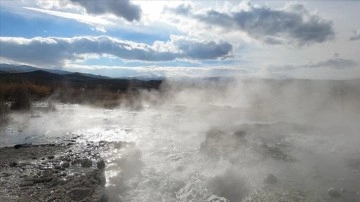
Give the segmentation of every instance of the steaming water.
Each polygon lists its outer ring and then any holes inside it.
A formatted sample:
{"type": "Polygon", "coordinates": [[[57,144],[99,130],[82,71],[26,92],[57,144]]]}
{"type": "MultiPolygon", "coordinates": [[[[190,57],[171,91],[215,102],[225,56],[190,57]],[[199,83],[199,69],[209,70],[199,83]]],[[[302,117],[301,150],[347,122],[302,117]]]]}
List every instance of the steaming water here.
{"type": "Polygon", "coordinates": [[[107,180],[107,188],[111,201],[274,201],[360,201],[360,166],[359,127],[352,122],[342,123],[346,126],[326,127],[323,123],[307,123],[287,120],[282,116],[270,116],[272,119],[252,116],[252,109],[245,109],[243,103],[236,105],[223,102],[206,102],[202,100],[187,102],[177,98],[177,102],[154,106],[145,104],[141,110],[134,110],[123,108],[109,110],[78,105],[56,104],[56,111],[48,112],[34,112],[26,114],[11,114],[12,121],[1,132],[0,145],[23,143],[61,142],[68,138],[77,137],[80,143],[90,141],[117,141],[134,142],[133,146],[122,148],[103,154],[107,162],[106,174],[107,180]],[[340,192],[341,197],[332,197],[327,192],[330,187],[340,192]],[[269,180],[269,174],[276,176],[275,180],[269,180]]]}

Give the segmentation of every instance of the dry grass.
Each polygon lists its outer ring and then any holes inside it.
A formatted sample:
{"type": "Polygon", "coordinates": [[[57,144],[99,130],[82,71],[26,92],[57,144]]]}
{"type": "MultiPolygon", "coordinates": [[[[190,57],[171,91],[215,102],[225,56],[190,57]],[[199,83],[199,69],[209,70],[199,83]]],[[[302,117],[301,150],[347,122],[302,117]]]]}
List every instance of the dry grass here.
{"type": "Polygon", "coordinates": [[[50,87],[27,82],[25,83],[1,83],[0,88],[0,95],[1,95],[7,100],[12,100],[16,98],[16,96],[17,96],[24,93],[28,93],[31,97],[33,99],[39,99],[44,98],[50,95],[52,91],[50,87]]]}
{"type": "MultiPolygon", "coordinates": [[[[43,98],[48,97],[51,93],[51,88],[47,86],[26,82],[22,83],[7,83],[3,82],[0,86],[0,96],[2,100],[2,102],[7,102],[11,103],[11,107],[9,108],[16,110],[25,110],[30,109],[32,99],[33,100],[39,100],[43,98]]],[[[3,104],[3,106],[0,106],[2,108],[7,107],[3,104]]]]}
{"type": "MultiPolygon", "coordinates": [[[[10,110],[26,110],[30,109],[32,101],[38,101],[44,99],[54,100],[65,103],[82,104],[88,104],[97,107],[113,108],[120,105],[130,107],[137,107],[139,104],[139,96],[137,92],[127,92],[113,91],[108,89],[104,89],[100,87],[90,89],[59,85],[55,86],[50,86],[28,82],[8,83],[4,82],[0,82],[0,99],[5,103],[10,103],[10,110]]],[[[4,114],[6,113],[8,107],[4,105],[1,106],[1,100],[0,102],[0,112],[4,114]]]]}

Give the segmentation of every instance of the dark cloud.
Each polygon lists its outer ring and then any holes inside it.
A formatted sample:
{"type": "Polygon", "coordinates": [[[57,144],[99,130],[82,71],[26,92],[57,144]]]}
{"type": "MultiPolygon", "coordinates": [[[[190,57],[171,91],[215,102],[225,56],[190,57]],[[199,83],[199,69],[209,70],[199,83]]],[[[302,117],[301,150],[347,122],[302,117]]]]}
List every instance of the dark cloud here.
{"type": "Polygon", "coordinates": [[[353,31],[353,34],[350,38],[350,40],[354,41],[355,40],[360,40],[360,29],[356,29],[358,30],[353,31]]]}
{"type": "Polygon", "coordinates": [[[129,21],[139,20],[141,16],[141,10],[140,6],[135,5],[130,2],[130,0],[104,0],[100,1],[90,0],[69,0],[72,2],[80,5],[86,9],[87,13],[94,14],[103,14],[110,13],[120,17],[124,18],[129,21]]]}
{"type": "Polygon", "coordinates": [[[228,43],[224,42],[220,43],[211,42],[201,43],[201,42],[182,39],[179,39],[175,41],[175,43],[176,47],[188,57],[190,58],[199,59],[210,59],[226,56],[228,56],[231,51],[232,51],[232,45],[228,43]]]}
{"type": "Polygon", "coordinates": [[[42,66],[60,66],[64,65],[66,61],[71,60],[84,59],[84,55],[90,54],[99,55],[110,55],[127,60],[150,61],[160,62],[161,61],[171,61],[177,59],[189,59],[193,60],[208,59],[215,59],[228,56],[232,50],[232,45],[222,42],[217,43],[213,42],[201,42],[178,37],[173,37],[169,42],[156,42],[152,45],[127,41],[118,40],[107,36],[99,36],[97,37],[85,37],[63,38],[58,38],[54,37],[44,38],[39,37],[30,39],[11,37],[0,37],[1,46],[0,47],[1,57],[19,62],[42,66]]]}
{"type": "Polygon", "coordinates": [[[269,66],[267,70],[275,72],[282,71],[286,71],[298,69],[307,68],[327,68],[340,69],[353,68],[358,66],[359,64],[355,61],[347,59],[340,58],[338,57],[334,57],[336,58],[329,59],[327,60],[314,63],[310,63],[302,65],[293,65],[273,66],[269,66]]]}
{"type": "Polygon", "coordinates": [[[191,9],[192,9],[191,5],[187,4],[182,4],[178,6],[173,8],[174,7],[165,7],[164,10],[165,12],[169,12],[173,13],[177,15],[181,15],[186,16],[190,14],[191,13],[191,9]]]}
{"type": "Polygon", "coordinates": [[[263,40],[265,43],[273,45],[283,44],[284,42],[283,40],[275,37],[265,37],[263,40]]]}
{"type": "Polygon", "coordinates": [[[226,13],[213,10],[210,10],[202,14],[194,14],[193,17],[198,20],[209,25],[222,27],[226,30],[240,30],[246,32],[252,37],[263,41],[270,44],[288,43],[301,46],[306,44],[319,43],[330,40],[334,35],[333,27],[331,22],[322,19],[316,15],[311,15],[303,5],[297,4],[293,5],[290,5],[283,9],[277,10],[265,7],[251,7],[247,10],[243,10],[238,12],[226,13]]]}

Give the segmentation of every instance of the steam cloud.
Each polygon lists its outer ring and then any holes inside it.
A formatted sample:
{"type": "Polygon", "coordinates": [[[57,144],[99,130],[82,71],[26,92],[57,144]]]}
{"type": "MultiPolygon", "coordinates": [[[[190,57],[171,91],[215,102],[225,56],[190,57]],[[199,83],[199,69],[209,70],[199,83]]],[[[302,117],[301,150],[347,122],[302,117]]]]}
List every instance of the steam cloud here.
{"type": "Polygon", "coordinates": [[[111,199],[115,201],[163,200],[168,201],[190,201],[190,199],[205,200],[232,201],[251,200],[255,201],[284,200],[305,201],[320,197],[330,201],[333,197],[326,192],[330,190],[338,190],[343,201],[359,201],[356,188],[360,185],[356,173],[360,170],[358,144],[360,139],[358,135],[359,127],[356,121],[360,119],[359,91],[359,80],[339,81],[234,79],[219,81],[210,80],[196,81],[165,81],[160,92],[144,91],[138,101],[142,107],[134,109],[123,107],[107,110],[84,106],[58,105],[58,112],[45,113],[36,118],[14,114],[14,120],[23,121],[18,125],[27,125],[28,129],[22,134],[34,134],[33,139],[46,140],[57,135],[79,136],[83,141],[121,141],[136,142],[132,146],[111,152],[107,162],[108,188],[111,199]],[[347,190],[340,193],[340,189],[347,190]]]}

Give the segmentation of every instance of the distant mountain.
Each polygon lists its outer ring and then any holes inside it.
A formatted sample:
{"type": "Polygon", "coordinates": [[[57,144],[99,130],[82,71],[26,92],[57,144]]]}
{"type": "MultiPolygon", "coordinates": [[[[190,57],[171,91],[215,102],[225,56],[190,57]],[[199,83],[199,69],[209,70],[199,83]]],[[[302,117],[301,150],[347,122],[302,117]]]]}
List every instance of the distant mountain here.
{"type": "Polygon", "coordinates": [[[110,77],[99,75],[90,74],[86,73],[79,73],[77,72],[72,74],[78,74],[88,77],[99,79],[110,79],[110,77]]]}
{"type": "Polygon", "coordinates": [[[40,69],[35,67],[24,65],[18,65],[4,64],[0,64],[0,71],[3,72],[10,73],[14,73],[29,72],[38,70],[40,69]]]}
{"type": "Polygon", "coordinates": [[[4,64],[0,64],[0,72],[15,73],[19,73],[30,72],[34,71],[41,70],[56,74],[70,74],[71,72],[66,71],[62,70],[46,69],[44,69],[36,67],[25,65],[20,65],[4,64]]]}
{"type": "Polygon", "coordinates": [[[34,70],[36,71],[10,73],[12,72],[2,73],[0,71],[0,82],[9,82],[13,83],[24,82],[31,82],[51,86],[59,86],[68,87],[89,89],[93,89],[97,88],[106,89],[117,92],[121,91],[123,92],[129,89],[145,88],[146,89],[157,89],[163,81],[159,80],[142,80],[129,78],[125,79],[115,79],[107,77],[100,76],[88,74],[78,73],[79,72],[74,73],[62,74],[53,73],[43,70],[34,70]]]}
{"type": "MultiPolygon", "coordinates": [[[[55,74],[65,75],[70,74],[76,74],[73,72],[71,72],[63,70],[49,69],[41,68],[25,65],[18,65],[4,64],[0,64],[0,74],[9,73],[24,73],[36,71],[43,71],[55,74]]],[[[109,77],[98,75],[89,74],[83,73],[77,73],[89,77],[103,79],[108,79],[109,77]]]]}
{"type": "MultiPolygon", "coordinates": [[[[166,77],[154,74],[148,74],[144,75],[141,75],[126,77],[130,79],[135,79],[147,81],[152,80],[164,80],[165,78],[166,77]]],[[[124,79],[124,77],[119,77],[119,79],[124,79]]]]}

